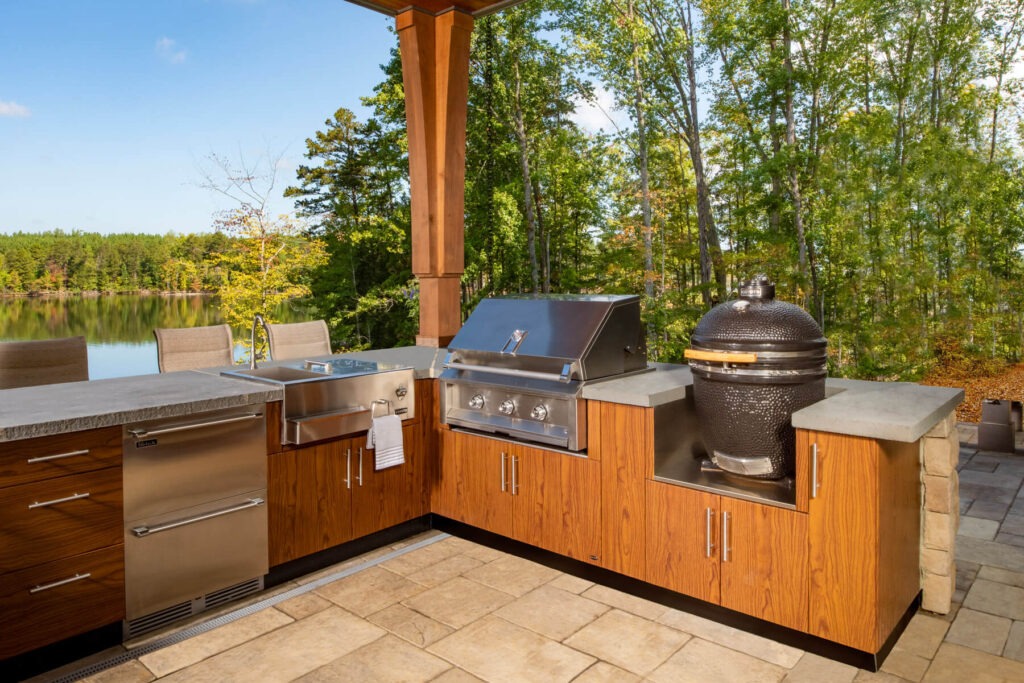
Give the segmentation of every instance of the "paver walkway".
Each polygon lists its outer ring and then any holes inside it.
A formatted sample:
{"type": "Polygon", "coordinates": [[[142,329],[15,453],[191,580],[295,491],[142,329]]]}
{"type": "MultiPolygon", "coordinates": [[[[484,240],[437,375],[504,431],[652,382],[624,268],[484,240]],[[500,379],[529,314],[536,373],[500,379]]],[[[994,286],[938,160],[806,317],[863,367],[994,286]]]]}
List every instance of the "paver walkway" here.
{"type": "MultiPolygon", "coordinates": [[[[91,677],[89,681],[294,681],[483,681],[676,682],[806,681],[836,683],[855,681],[1024,681],[1024,456],[979,452],[970,443],[970,426],[962,426],[960,475],[961,525],[957,541],[958,588],[950,615],[917,613],[878,674],[868,672],[555,571],[542,565],[457,538],[444,539],[91,677]]],[[[356,565],[428,536],[433,532],[347,562],[356,565]]],[[[82,668],[85,660],[38,678],[44,681],[82,668]]],[[[339,570],[334,567],[302,580],[309,581],[339,570]]]]}

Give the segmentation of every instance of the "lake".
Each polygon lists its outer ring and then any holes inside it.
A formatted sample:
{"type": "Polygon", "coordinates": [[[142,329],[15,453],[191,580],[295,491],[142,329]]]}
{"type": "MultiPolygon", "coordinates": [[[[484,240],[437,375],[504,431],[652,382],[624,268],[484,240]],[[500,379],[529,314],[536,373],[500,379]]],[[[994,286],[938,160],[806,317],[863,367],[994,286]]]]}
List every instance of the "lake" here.
{"type": "MultiPolygon", "coordinates": [[[[90,379],[97,379],[154,373],[158,372],[156,349],[153,329],[159,327],[189,327],[222,324],[222,320],[214,298],[209,295],[105,295],[95,296],[0,298],[0,341],[49,339],[82,335],[87,338],[90,379]]],[[[307,312],[299,306],[288,306],[277,312],[276,317],[283,323],[309,319],[307,312]]],[[[234,330],[235,341],[248,340],[249,330],[234,330]]],[[[235,353],[236,361],[245,355],[243,344],[236,344],[235,353]]]]}

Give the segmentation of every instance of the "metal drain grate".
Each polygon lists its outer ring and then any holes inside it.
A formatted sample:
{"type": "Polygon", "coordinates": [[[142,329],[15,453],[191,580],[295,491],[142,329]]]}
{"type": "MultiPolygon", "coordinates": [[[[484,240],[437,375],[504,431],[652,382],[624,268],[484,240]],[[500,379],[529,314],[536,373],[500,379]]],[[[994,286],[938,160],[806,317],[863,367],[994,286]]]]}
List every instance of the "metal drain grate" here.
{"type": "Polygon", "coordinates": [[[231,612],[182,630],[155,641],[147,643],[99,662],[94,663],[55,679],[52,683],[70,683],[115,667],[151,653],[222,626],[299,595],[307,593],[332,582],[341,579],[450,537],[448,533],[441,533],[379,557],[323,577],[231,612]]]}

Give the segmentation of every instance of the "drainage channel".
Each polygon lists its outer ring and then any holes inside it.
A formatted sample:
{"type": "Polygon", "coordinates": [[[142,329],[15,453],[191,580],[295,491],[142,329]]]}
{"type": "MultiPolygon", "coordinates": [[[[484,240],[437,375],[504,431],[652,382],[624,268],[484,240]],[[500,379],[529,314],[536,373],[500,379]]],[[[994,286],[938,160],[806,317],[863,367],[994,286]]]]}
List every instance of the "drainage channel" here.
{"type": "Polygon", "coordinates": [[[70,683],[115,667],[164,648],[184,641],[222,626],[294,597],[307,593],[323,586],[450,537],[448,533],[441,533],[379,557],[320,578],[228,613],[190,627],[87,666],[55,679],[52,683],[70,683]]]}

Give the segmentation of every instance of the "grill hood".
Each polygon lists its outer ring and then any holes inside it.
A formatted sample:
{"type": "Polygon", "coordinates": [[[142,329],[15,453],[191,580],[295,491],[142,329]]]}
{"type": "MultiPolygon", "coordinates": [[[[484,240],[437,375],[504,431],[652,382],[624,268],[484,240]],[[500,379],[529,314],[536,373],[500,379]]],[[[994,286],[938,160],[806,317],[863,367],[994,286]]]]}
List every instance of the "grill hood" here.
{"type": "Polygon", "coordinates": [[[590,295],[557,294],[509,296],[482,300],[449,345],[448,368],[497,372],[502,369],[515,371],[517,375],[563,381],[586,381],[645,369],[647,365],[646,341],[640,319],[639,297],[631,295],[590,295]]]}

